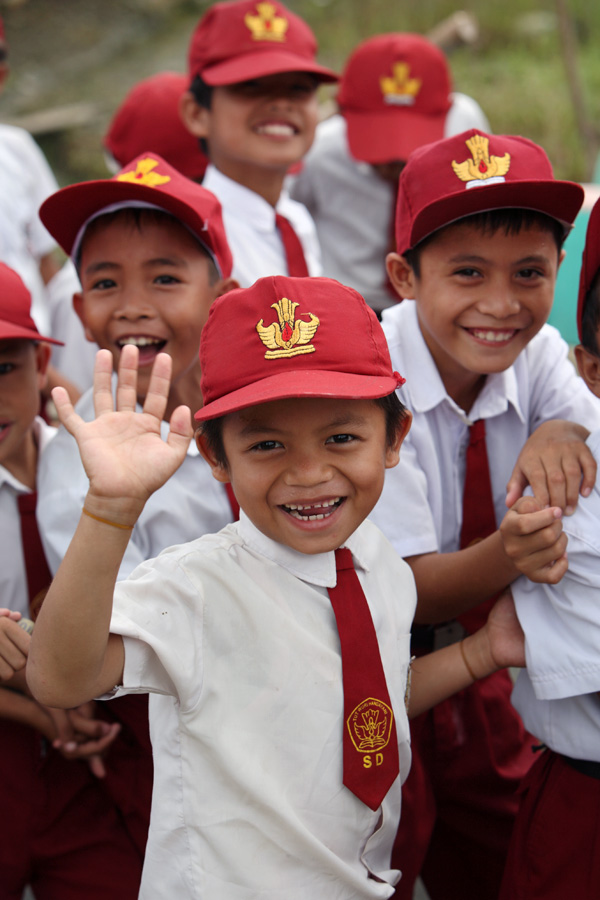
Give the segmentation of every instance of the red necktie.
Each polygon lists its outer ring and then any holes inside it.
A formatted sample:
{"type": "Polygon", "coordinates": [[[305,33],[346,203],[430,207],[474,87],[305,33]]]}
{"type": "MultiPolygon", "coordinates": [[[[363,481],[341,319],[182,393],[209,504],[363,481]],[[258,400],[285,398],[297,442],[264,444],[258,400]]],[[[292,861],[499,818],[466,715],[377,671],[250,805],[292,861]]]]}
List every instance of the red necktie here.
{"type": "Polygon", "coordinates": [[[378,808],[399,773],[399,761],[396,729],[376,634],[368,605],[354,568],[351,551],[344,548],[335,551],[337,578],[336,587],[328,589],[337,624],[341,650],[344,702],[343,756],[343,783],[363,802],[373,810],[378,808]]]}
{"type": "Polygon", "coordinates": [[[26,571],[31,619],[35,619],[52,578],[46,559],[38,529],[35,511],[37,499],[37,492],[26,494],[22,493],[18,495],[17,499],[20,516],[22,544],[26,571]]]}
{"type": "MultiPolygon", "coordinates": [[[[481,419],[471,424],[469,432],[469,442],[466,453],[466,467],[463,498],[463,519],[460,540],[460,549],[467,547],[492,534],[497,529],[486,444],[485,429],[485,420],[481,419]]],[[[489,611],[497,599],[495,595],[459,617],[461,623],[471,634],[486,622],[489,611]]]]}
{"type": "Polygon", "coordinates": [[[305,277],[309,275],[308,269],[301,242],[288,219],[276,212],[275,221],[284,247],[288,271],[288,275],[294,277],[305,277]]]}
{"type": "Polygon", "coordinates": [[[227,482],[225,484],[225,489],[231,510],[234,521],[238,521],[239,519],[240,507],[236,497],[235,496],[231,483],[227,482]]]}

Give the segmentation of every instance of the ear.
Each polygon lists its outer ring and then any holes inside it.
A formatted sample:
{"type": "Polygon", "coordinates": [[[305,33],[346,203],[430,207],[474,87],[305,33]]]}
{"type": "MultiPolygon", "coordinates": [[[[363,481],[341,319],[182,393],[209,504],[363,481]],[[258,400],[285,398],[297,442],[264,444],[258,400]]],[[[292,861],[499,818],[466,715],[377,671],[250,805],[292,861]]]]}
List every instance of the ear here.
{"type": "Polygon", "coordinates": [[[585,348],[581,345],[577,345],[574,350],[578,369],[581,376],[589,389],[595,396],[600,398],[600,358],[585,348]]]}
{"type": "Polygon", "coordinates": [[[228,468],[217,460],[209,447],[202,433],[201,429],[198,429],[195,434],[195,438],[196,444],[201,455],[210,466],[213,477],[218,481],[222,483],[228,483],[231,481],[228,468]]]}
{"type": "Polygon", "coordinates": [[[567,253],[564,247],[560,250],[558,261],[557,271],[559,270],[561,265],[565,258],[567,253]]]}
{"type": "Polygon", "coordinates": [[[405,258],[397,253],[393,252],[387,255],[386,260],[386,266],[389,278],[391,283],[399,297],[403,299],[415,299],[415,290],[417,281],[414,271],[405,258]]]}
{"type": "Polygon", "coordinates": [[[199,105],[194,96],[190,91],[184,92],[179,101],[179,113],[183,123],[190,133],[199,138],[207,138],[209,133],[210,111],[204,107],[199,105]]]}
{"type": "Polygon", "coordinates": [[[388,446],[386,450],[385,468],[393,468],[398,464],[400,456],[400,448],[404,440],[410,429],[412,422],[412,413],[406,409],[405,416],[399,425],[393,444],[388,446]]]}
{"type": "Polygon", "coordinates": [[[49,344],[44,343],[35,344],[35,352],[38,386],[39,390],[41,391],[45,388],[47,380],[47,371],[51,356],[51,348],[49,344]]]}
{"type": "Polygon", "coordinates": [[[83,294],[78,292],[73,295],[72,301],[74,310],[81,322],[83,327],[86,339],[95,344],[97,343],[94,337],[88,328],[86,322],[83,294]]]}
{"type": "Polygon", "coordinates": [[[240,288],[239,282],[232,278],[228,278],[226,279],[221,279],[215,286],[216,290],[215,297],[219,297],[232,290],[240,288]]]}

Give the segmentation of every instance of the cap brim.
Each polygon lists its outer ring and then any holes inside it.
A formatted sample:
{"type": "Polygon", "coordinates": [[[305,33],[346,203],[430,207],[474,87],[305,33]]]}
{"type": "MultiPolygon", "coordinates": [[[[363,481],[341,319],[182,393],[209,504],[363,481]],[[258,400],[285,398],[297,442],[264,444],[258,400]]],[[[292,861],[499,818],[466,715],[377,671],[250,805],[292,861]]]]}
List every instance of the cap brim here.
{"type": "Polygon", "coordinates": [[[195,414],[195,420],[202,421],[218,417],[267,402],[295,398],[350,399],[376,399],[393,393],[399,384],[395,377],[377,376],[366,376],[348,373],[313,370],[302,370],[295,373],[286,373],[284,377],[280,375],[269,377],[245,386],[206,405],[195,414]]]}
{"type": "Polygon", "coordinates": [[[256,78],[287,72],[305,72],[315,75],[320,81],[333,83],[339,81],[339,76],[329,69],[295,54],[283,51],[271,51],[267,52],[248,53],[205,68],[199,73],[204,81],[211,86],[224,86],[256,78]]]}
{"type": "Polygon", "coordinates": [[[10,322],[0,320],[0,340],[17,340],[21,339],[53,344],[60,346],[64,346],[63,342],[40,334],[34,330],[20,327],[10,322]]]}
{"type": "Polygon", "coordinates": [[[83,224],[98,211],[115,203],[140,200],[160,208],[170,213],[186,225],[207,247],[216,260],[217,255],[209,240],[209,235],[204,222],[187,203],[165,192],[160,192],[152,187],[127,181],[120,181],[106,180],[80,183],[65,188],[48,198],[42,205],[39,212],[41,220],[65,252],[71,256],[75,240],[83,224]]]}
{"type": "Polygon", "coordinates": [[[593,207],[590,214],[587,227],[585,245],[583,253],[579,285],[577,311],[577,323],[579,339],[582,340],[582,321],[586,297],[600,267],[600,200],[593,207]]]}
{"type": "Polygon", "coordinates": [[[447,111],[435,116],[427,116],[406,107],[398,107],[383,111],[363,112],[345,109],[341,111],[347,123],[347,134],[350,151],[357,160],[373,164],[387,163],[393,161],[406,161],[412,151],[425,144],[434,142],[443,138],[447,111]]]}
{"type": "Polygon", "coordinates": [[[544,214],[560,222],[568,234],[583,201],[584,192],[581,186],[572,182],[560,181],[519,181],[477,186],[436,200],[425,207],[415,217],[409,237],[411,245],[397,248],[399,253],[405,252],[439,229],[472,214],[506,208],[526,209],[544,214]]]}

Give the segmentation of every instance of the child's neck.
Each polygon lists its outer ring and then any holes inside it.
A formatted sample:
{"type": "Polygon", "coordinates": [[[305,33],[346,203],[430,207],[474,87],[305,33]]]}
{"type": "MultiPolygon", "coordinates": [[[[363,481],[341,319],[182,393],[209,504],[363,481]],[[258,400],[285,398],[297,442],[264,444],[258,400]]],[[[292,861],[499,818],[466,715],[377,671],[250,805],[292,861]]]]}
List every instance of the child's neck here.
{"type": "Polygon", "coordinates": [[[461,409],[468,415],[483,387],[486,381],[487,375],[480,375],[466,372],[457,377],[456,374],[440,373],[445,387],[448,394],[461,409]]]}
{"type": "Polygon", "coordinates": [[[20,450],[18,458],[13,458],[4,462],[4,466],[19,482],[32,490],[36,490],[37,476],[38,449],[37,440],[32,426],[26,434],[23,440],[20,450]]]}
{"type": "Polygon", "coordinates": [[[211,160],[215,166],[221,173],[259,195],[268,203],[275,208],[280,197],[282,191],[287,169],[255,167],[249,167],[245,164],[229,161],[225,164],[211,160]]]}

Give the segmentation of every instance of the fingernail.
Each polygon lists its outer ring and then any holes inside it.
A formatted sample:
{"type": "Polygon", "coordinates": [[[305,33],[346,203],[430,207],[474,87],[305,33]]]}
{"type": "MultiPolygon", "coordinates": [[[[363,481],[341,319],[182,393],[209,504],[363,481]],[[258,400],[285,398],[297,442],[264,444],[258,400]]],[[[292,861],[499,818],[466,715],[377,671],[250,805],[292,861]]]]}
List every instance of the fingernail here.
{"type": "Polygon", "coordinates": [[[568,516],[574,515],[573,514],[575,510],[574,507],[571,506],[567,506],[565,509],[565,515],[568,516]]]}
{"type": "Polygon", "coordinates": [[[64,744],[64,750],[68,752],[71,752],[77,749],[77,743],[73,741],[70,741],[64,744]]]}
{"type": "Polygon", "coordinates": [[[581,489],[581,495],[584,497],[588,497],[591,493],[592,488],[588,486],[586,486],[581,489]]]}

